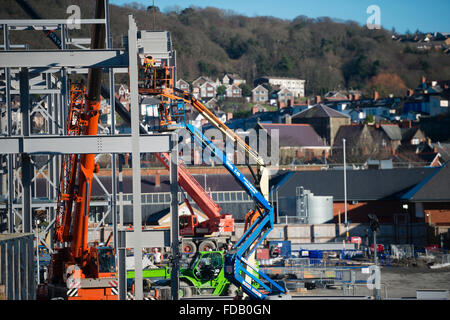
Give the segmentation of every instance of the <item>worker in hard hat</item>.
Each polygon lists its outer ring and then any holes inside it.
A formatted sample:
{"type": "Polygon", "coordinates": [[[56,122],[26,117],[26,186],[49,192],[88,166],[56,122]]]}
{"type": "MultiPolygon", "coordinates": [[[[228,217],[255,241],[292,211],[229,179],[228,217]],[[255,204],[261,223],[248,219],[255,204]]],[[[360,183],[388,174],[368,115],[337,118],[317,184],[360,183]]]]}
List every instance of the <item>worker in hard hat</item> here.
{"type": "Polygon", "coordinates": [[[145,84],[147,88],[151,88],[153,83],[153,73],[155,61],[153,57],[150,55],[146,55],[144,61],[143,67],[144,67],[145,80],[145,84]]]}
{"type": "Polygon", "coordinates": [[[161,128],[163,128],[167,126],[168,125],[175,124],[175,122],[173,122],[170,113],[170,107],[167,103],[163,102],[161,102],[158,107],[159,111],[160,123],[161,128]]]}

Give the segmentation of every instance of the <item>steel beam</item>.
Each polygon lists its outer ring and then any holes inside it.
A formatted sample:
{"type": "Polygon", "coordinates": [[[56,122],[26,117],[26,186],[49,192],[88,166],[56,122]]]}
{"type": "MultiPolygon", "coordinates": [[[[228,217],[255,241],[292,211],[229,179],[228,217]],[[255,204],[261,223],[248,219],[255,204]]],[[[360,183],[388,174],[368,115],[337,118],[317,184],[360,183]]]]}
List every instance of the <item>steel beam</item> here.
{"type": "Polygon", "coordinates": [[[46,67],[61,68],[65,67],[80,68],[119,68],[128,67],[128,56],[126,51],[120,50],[49,50],[45,51],[0,51],[0,67],[7,67],[11,68],[26,67],[31,68],[46,67]]]}
{"type": "MultiPolygon", "coordinates": [[[[53,29],[57,28],[61,25],[73,24],[73,20],[67,19],[16,19],[12,20],[6,19],[0,19],[0,29],[3,29],[6,24],[9,28],[14,27],[48,27],[53,29]]],[[[76,24],[105,24],[107,20],[103,19],[75,19],[76,24]]]]}
{"type": "Polygon", "coordinates": [[[173,147],[170,156],[170,180],[171,202],[170,210],[171,212],[171,242],[172,260],[171,283],[171,292],[172,300],[179,300],[179,248],[180,243],[179,238],[179,227],[178,204],[178,150],[177,146],[178,136],[175,132],[172,136],[173,147]]]}
{"type": "Polygon", "coordinates": [[[135,300],[143,300],[143,286],[142,263],[142,249],[141,240],[142,232],[141,195],[140,148],[139,129],[139,110],[138,91],[137,48],[137,28],[136,23],[132,15],[129,15],[128,45],[129,53],[129,66],[130,84],[131,106],[131,124],[132,140],[131,138],[132,154],[133,208],[133,222],[135,242],[134,248],[135,270],[135,300]]]}
{"type": "MultiPolygon", "coordinates": [[[[132,138],[128,135],[104,136],[49,136],[14,137],[6,137],[0,138],[0,149],[3,154],[34,153],[35,154],[89,154],[112,153],[132,153],[132,138]]],[[[170,150],[170,135],[149,135],[138,137],[140,153],[168,152],[170,150]]]]}

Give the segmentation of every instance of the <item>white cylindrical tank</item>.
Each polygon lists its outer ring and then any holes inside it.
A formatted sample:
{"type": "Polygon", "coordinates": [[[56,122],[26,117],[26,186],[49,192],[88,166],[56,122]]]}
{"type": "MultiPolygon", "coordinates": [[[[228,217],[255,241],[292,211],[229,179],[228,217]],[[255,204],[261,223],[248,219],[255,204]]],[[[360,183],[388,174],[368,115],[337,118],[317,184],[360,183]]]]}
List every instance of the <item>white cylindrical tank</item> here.
{"type": "Polygon", "coordinates": [[[312,194],[308,194],[308,224],[320,224],[333,223],[333,196],[315,196],[312,194]]]}

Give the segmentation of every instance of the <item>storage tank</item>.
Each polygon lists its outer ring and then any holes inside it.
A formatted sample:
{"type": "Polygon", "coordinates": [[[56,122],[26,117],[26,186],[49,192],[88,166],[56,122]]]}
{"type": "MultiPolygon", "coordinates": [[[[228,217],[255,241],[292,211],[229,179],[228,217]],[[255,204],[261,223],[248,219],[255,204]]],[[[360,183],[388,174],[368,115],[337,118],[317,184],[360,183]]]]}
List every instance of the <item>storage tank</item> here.
{"type": "Polygon", "coordinates": [[[315,196],[312,194],[308,194],[308,224],[320,224],[333,223],[333,196],[315,196]]]}
{"type": "Polygon", "coordinates": [[[297,187],[296,194],[296,211],[297,217],[301,223],[310,224],[324,224],[333,222],[333,196],[316,196],[308,190],[306,190],[302,187],[297,187]]]}

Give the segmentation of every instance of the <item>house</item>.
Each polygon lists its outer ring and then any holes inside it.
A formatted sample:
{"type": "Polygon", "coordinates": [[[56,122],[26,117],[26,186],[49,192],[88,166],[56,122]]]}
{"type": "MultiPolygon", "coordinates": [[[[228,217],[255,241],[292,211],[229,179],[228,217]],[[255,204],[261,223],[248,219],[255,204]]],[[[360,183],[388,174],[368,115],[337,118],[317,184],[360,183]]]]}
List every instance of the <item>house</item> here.
{"type": "Polygon", "coordinates": [[[204,105],[209,109],[213,109],[217,107],[217,104],[218,102],[216,98],[211,98],[211,99],[207,101],[204,105]]]}
{"type": "Polygon", "coordinates": [[[252,90],[252,102],[255,103],[267,103],[269,100],[269,90],[263,86],[262,85],[258,85],[257,87],[252,90]]]}
{"type": "Polygon", "coordinates": [[[418,87],[414,90],[413,94],[408,97],[405,102],[403,112],[405,114],[411,111],[429,115],[432,116],[436,116],[442,114],[449,114],[449,108],[450,92],[449,85],[450,81],[427,81],[425,77],[422,77],[422,80],[418,87]]]}
{"type": "Polygon", "coordinates": [[[280,164],[289,164],[294,161],[297,163],[314,163],[318,162],[322,163],[328,156],[330,148],[309,124],[276,124],[259,122],[255,128],[257,132],[261,129],[265,130],[271,139],[273,138],[276,130],[278,135],[279,157],[280,164]]]}
{"type": "Polygon", "coordinates": [[[233,85],[228,86],[226,89],[226,94],[225,94],[227,98],[242,98],[242,89],[238,86],[233,84],[233,85]]]}
{"type": "Polygon", "coordinates": [[[177,88],[184,91],[189,92],[190,92],[190,86],[188,82],[182,79],[180,79],[176,82],[175,87],[177,88]]]}
{"type": "Polygon", "coordinates": [[[242,79],[238,74],[225,74],[222,80],[222,84],[225,86],[234,85],[238,87],[242,84],[246,84],[246,80],[242,79]]]}
{"type": "Polygon", "coordinates": [[[349,100],[349,98],[346,93],[339,91],[331,91],[327,93],[326,93],[324,97],[325,101],[345,101],[349,100]]]}
{"type": "Polygon", "coordinates": [[[401,144],[401,142],[403,138],[401,128],[396,124],[383,124],[381,125],[376,125],[375,128],[381,130],[382,137],[383,141],[383,146],[389,146],[392,151],[392,154],[395,154],[397,149],[401,144]]]}
{"type": "Polygon", "coordinates": [[[128,86],[125,84],[119,84],[115,85],[115,97],[123,104],[127,105],[129,102],[130,98],[130,94],[128,86]]]}
{"type": "Polygon", "coordinates": [[[255,79],[254,84],[255,87],[266,83],[273,87],[286,88],[292,93],[294,98],[299,98],[305,96],[305,86],[306,80],[304,80],[293,78],[273,77],[265,76],[255,79]]]}
{"type": "Polygon", "coordinates": [[[301,124],[310,124],[314,128],[318,135],[331,145],[334,145],[335,137],[339,129],[343,125],[349,125],[351,122],[351,118],[347,115],[330,108],[323,104],[318,104],[297,114],[293,115],[291,119],[292,123],[301,124]]]}
{"type": "Polygon", "coordinates": [[[283,88],[275,92],[277,99],[278,108],[280,109],[292,106],[294,102],[294,96],[292,92],[288,89],[287,88],[283,88]]]}
{"type": "Polygon", "coordinates": [[[192,89],[193,87],[192,94],[198,99],[211,98],[215,96],[216,91],[216,87],[215,82],[208,78],[203,76],[201,76],[192,82],[192,89]]]}
{"type": "Polygon", "coordinates": [[[332,148],[332,159],[338,163],[343,163],[343,141],[345,138],[346,154],[346,161],[349,163],[365,163],[368,159],[377,160],[384,160],[391,159],[393,155],[393,152],[386,134],[381,130],[366,124],[361,125],[344,125],[340,126],[336,134],[332,148]]]}
{"type": "Polygon", "coordinates": [[[216,95],[216,88],[214,84],[214,83],[209,82],[205,82],[198,87],[199,91],[198,93],[198,97],[202,99],[210,99],[215,97],[216,95]]]}

